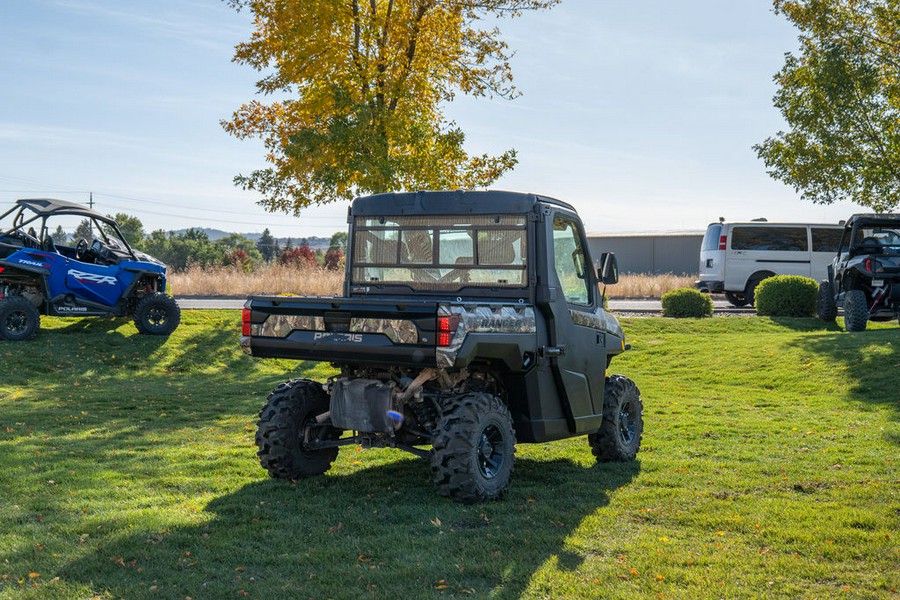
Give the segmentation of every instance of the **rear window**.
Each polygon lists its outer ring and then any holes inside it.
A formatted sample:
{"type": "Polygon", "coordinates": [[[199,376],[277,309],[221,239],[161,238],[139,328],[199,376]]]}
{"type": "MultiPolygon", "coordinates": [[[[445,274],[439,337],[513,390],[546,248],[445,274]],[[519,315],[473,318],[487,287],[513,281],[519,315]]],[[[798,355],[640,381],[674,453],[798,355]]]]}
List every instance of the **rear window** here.
{"type": "Polygon", "coordinates": [[[812,244],[813,252],[825,252],[836,253],[840,243],[843,231],[843,228],[812,228],[812,244]]]}
{"type": "Polygon", "coordinates": [[[417,290],[456,290],[468,286],[503,288],[524,287],[527,283],[527,218],[523,215],[472,216],[401,216],[376,218],[356,217],[353,243],[352,283],[357,284],[375,284],[404,285],[417,290]]]}
{"type": "Polygon", "coordinates": [[[722,224],[711,224],[708,228],[702,242],[701,250],[706,251],[719,250],[719,241],[722,229],[722,224]]]}
{"type": "Polygon", "coordinates": [[[731,249],[736,250],[773,251],[808,251],[807,231],[805,227],[734,227],[732,232],[731,249]]]}

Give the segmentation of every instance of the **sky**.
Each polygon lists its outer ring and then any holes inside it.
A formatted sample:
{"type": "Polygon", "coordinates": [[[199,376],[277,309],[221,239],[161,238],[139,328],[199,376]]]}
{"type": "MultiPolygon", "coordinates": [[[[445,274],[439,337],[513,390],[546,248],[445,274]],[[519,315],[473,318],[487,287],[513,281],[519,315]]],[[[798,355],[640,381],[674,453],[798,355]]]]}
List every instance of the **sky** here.
{"type": "MultiPolygon", "coordinates": [[[[514,100],[457,97],[444,113],[466,132],[466,149],[475,155],[517,149],[520,164],[491,188],[539,193],[568,201],[578,209],[590,233],[699,230],[720,217],[735,221],[764,217],[771,221],[836,222],[862,210],[853,204],[814,205],[785,185],[770,178],[751,147],[786,127],[771,99],[776,90],[772,78],[796,43],[797,32],[763,0],[565,0],[553,9],[499,22],[506,40],[516,53],[511,63],[521,96],[514,100]]],[[[258,195],[233,186],[233,176],[266,166],[261,142],[231,138],[218,123],[254,95],[258,72],[231,62],[234,45],[250,37],[252,17],[215,0],[4,0],[0,1],[0,209],[21,197],[55,197],[86,203],[92,195],[96,210],[111,214],[123,212],[140,217],[147,230],[202,227],[256,233],[267,227],[278,237],[328,236],[346,228],[347,203],[305,209],[299,217],[267,212],[256,204],[258,195]]]]}

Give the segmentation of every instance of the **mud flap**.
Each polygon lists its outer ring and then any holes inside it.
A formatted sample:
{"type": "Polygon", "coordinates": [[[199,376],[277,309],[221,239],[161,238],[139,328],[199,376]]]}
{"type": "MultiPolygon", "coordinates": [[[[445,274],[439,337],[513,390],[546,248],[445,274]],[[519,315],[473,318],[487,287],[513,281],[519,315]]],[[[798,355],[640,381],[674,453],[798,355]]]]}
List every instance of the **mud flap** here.
{"type": "Polygon", "coordinates": [[[377,380],[363,379],[339,379],[333,384],[330,402],[331,420],[334,427],[341,429],[375,433],[387,433],[394,430],[393,421],[388,414],[392,407],[392,387],[377,380]]]}

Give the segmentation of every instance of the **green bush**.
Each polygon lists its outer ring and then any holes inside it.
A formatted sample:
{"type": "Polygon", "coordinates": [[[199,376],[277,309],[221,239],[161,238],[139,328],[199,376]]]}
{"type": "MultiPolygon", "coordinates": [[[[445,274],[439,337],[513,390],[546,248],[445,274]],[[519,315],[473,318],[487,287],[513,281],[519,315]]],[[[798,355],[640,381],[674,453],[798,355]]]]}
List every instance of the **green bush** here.
{"type": "Polygon", "coordinates": [[[757,287],[755,291],[755,305],[758,314],[762,316],[791,317],[799,317],[814,316],[816,312],[816,304],[818,285],[816,281],[810,278],[793,275],[781,275],[764,279],[757,287]]]}
{"type": "Polygon", "coordinates": [[[713,313],[713,303],[709,296],[697,290],[688,288],[681,288],[663,294],[661,298],[663,316],[679,318],[694,318],[711,317],[713,313]]]}

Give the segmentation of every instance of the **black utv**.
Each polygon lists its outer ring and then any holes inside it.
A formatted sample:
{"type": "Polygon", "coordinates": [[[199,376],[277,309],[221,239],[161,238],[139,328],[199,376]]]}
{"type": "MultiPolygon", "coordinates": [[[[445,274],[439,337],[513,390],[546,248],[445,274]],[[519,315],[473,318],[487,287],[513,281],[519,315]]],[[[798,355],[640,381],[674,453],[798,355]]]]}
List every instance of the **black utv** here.
{"type": "Polygon", "coordinates": [[[467,503],[498,499],[505,493],[513,470],[515,443],[540,443],[585,434],[598,461],[631,461],[638,451],[643,428],[641,399],[635,383],[621,375],[606,375],[611,360],[628,348],[618,321],[603,309],[599,283],[617,282],[615,256],[603,254],[598,273],[589,251],[581,221],[571,205],[550,198],[522,193],[445,191],[383,194],[354,200],[349,215],[349,251],[343,296],[326,298],[256,296],[249,299],[243,311],[242,348],[254,356],[330,362],[339,372],[327,381],[291,380],[274,389],[260,413],[256,438],[260,462],[272,477],[293,479],[325,473],[343,445],[396,447],[427,458],[439,493],[467,503]]]}
{"type": "Polygon", "coordinates": [[[843,308],[846,331],[865,331],[868,320],[888,320],[900,317],[900,214],[855,214],[847,220],[837,254],[832,264],[828,266],[828,279],[820,282],[817,303],[818,316],[825,321],[834,322],[839,308],[843,308]]]}

